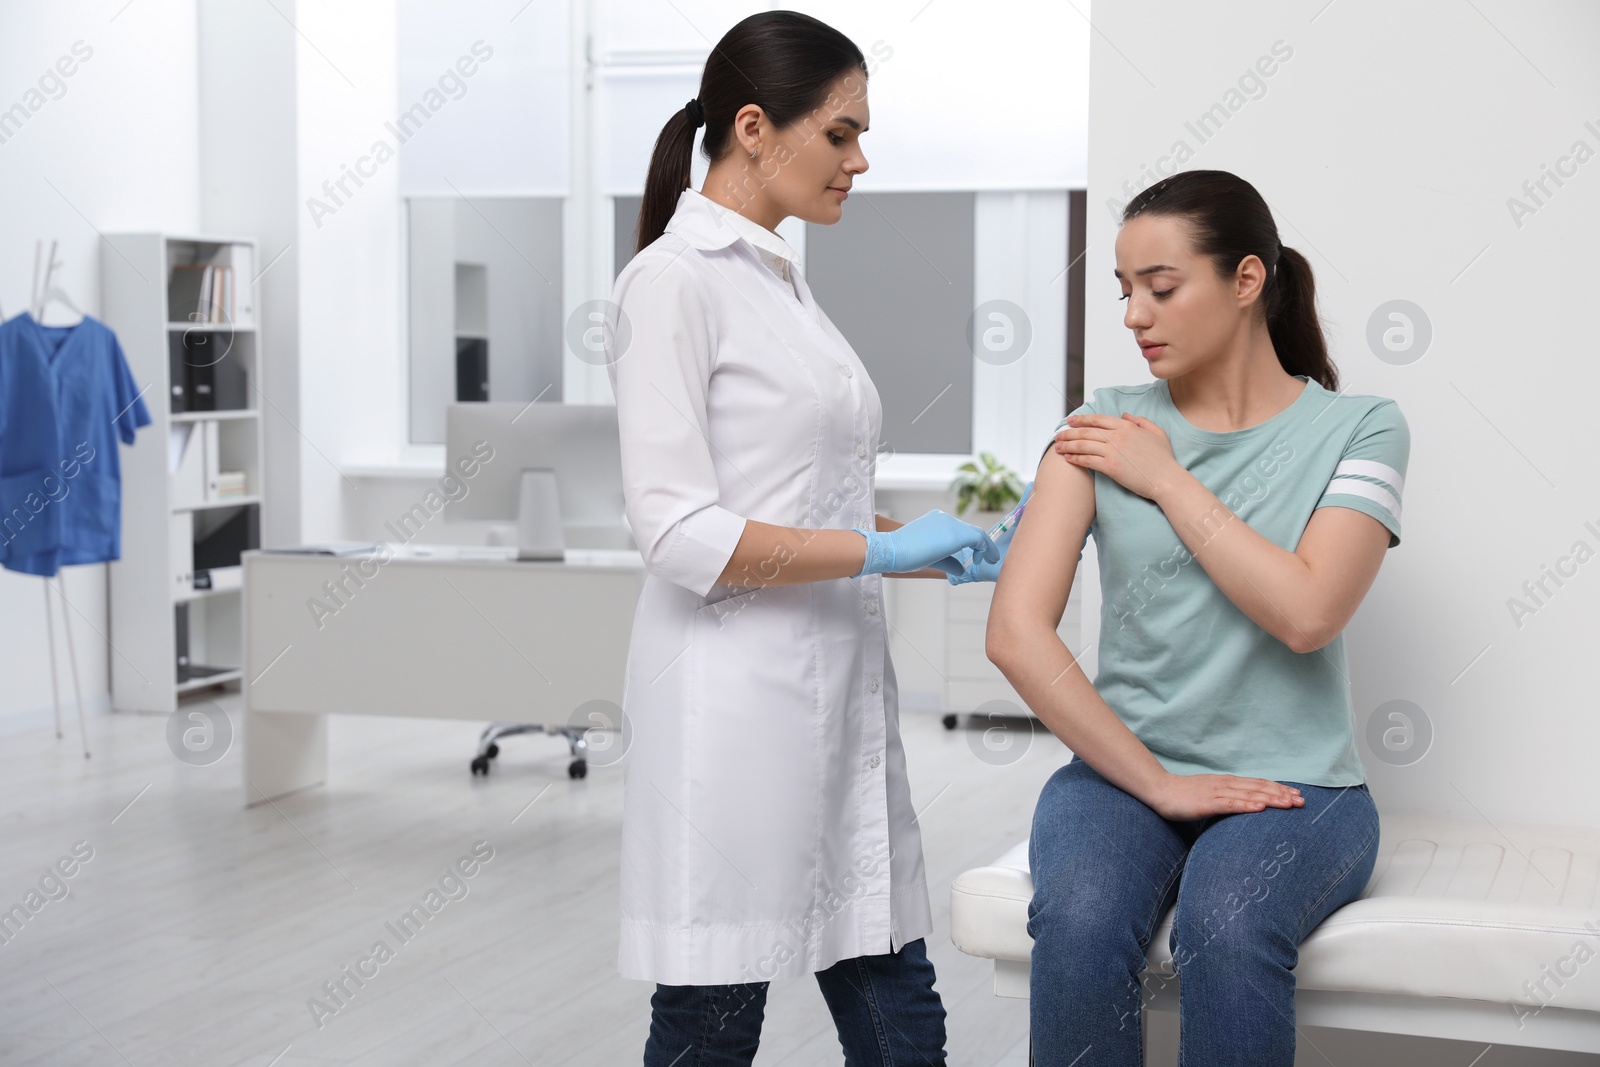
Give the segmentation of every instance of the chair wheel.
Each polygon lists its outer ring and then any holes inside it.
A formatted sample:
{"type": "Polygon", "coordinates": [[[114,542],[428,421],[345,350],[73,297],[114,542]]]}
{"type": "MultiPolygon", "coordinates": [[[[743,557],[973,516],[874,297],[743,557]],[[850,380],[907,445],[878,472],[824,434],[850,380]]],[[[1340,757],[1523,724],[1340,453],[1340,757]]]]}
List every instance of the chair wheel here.
{"type": "Polygon", "coordinates": [[[487,776],[489,772],[490,765],[488,757],[482,756],[476,756],[471,761],[471,771],[474,776],[481,774],[487,776]]]}
{"type": "Polygon", "coordinates": [[[486,751],[486,756],[490,759],[496,758],[499,754],[499,748],[497,743],[491,742],[486,751]]]}
{"type": "Polygon", "coordinates": [[[958,725],[960,717],[956,714],[946,714],[942,720],[943,726],[948,730],[954,730],[958,725]]]}
{"type": "Polygon", "coordinates": [[[581,779],[586,777],[587,771],[587,764],[585,759],[577,759],[570,764],[568,769],[569,777],[576,779],[581,779]]]}

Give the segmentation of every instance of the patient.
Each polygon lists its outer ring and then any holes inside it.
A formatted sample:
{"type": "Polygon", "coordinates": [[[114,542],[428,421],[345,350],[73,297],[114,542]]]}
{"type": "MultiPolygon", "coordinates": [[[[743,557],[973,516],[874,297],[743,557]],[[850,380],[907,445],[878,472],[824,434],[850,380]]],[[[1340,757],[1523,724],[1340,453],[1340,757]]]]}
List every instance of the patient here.
{"type": "Polygon", "coordinates": [[[1228,172],[1190,170],[1158,182],[1127,205],[1114,251],[1126,322],[1155,380],[1103,389],[1063,420],[1038,467],[1033,493],[998,580],[987,630],[987,653],[1042,721],[1075,753],[1042,788],[1031,831],[1032,1039],[1038,1065],[1142,1065],[1140,974],[1155,926],[1177,904],[1170,946],[1181,984],[1181,1063],[1208,1067],[1292,1067],[1295,1050],[1295,970],[1300,942],[1331,912],[1360,896],[1373,870],[1380,822],[1355,745],[1343,630],[1374,580],[1386,549],[1399,544],[1401,496],[1409,452],[1408,425],[1393,400],[1342,391],[1319,325],[1308,259],[1281,244],[1271,214],[1255,187],[1228,172]],[[1081,555],[1070,551],[1093,532],[1103,595],[1097,676],[1090,683],[1056,633],[1081,555]]]}

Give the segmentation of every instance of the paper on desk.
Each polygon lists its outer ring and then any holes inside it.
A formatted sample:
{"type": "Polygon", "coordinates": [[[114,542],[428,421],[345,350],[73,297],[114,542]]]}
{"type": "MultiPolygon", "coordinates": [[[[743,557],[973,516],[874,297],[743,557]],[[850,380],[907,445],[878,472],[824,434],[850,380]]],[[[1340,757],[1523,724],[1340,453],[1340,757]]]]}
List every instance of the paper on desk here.
{"type": "Polygon", "coordinates": [[[265,549],[271,553],[341,556],[365,555],[378,552],[381,547],[378,543],[339,541],[331,541],[265,549]]]}

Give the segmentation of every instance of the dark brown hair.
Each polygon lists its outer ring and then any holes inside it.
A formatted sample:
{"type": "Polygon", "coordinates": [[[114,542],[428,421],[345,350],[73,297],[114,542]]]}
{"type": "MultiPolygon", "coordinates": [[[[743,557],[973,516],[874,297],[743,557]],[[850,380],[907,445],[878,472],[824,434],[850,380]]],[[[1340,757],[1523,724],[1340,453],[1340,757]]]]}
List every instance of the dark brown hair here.
{"type": "MultiPolygon", "coordinates": [[[[823,105],[829,86],[840,76],[856,69],[866,78],[866,61],[859,48],[842,33],[815,18],[794,11],[776,10],[751,15],[732,27],[713,49],[705,65],[697,97],[706,121],[701,154],[716,163],[733,147],[732,124],[736,113],[747,104],[757,104],[776,128],[786,128],[823,105]]],[[[666,123],[654,146],[639,217],[635,250],[640,251],[662,235],[683,190],[690,185],[691,158],[696,128],[682,107],[666,123]]]]}
{"type": "Polygon", "coordinates": [[[1133,198],[1123,211],[1123,223],[1141,215],[1166,216],[1183,220],[1198,254],[1209,257],[1219,277],[1231,278],[1246,255],[1256,255],[1270,272],[1261,299],[1270,338],[1282,367],[1290,374],[1307,376],[1332,392],[1339,392],[1337,369],[1332,365],[1315,303],[1315,285],[1311,266],[1301,252],[1282,246],[1270,209],[1254,186],[1230,172],[1214,170],[1181,171],[1156,183],[1133,198]]]}

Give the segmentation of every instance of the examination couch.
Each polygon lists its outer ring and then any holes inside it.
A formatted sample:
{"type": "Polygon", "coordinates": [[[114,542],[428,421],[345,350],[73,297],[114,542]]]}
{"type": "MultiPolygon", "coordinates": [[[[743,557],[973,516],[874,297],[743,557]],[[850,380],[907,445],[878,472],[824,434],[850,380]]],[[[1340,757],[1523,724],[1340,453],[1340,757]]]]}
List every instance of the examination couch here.
{"type": "MultiPolygon", "coordinates": [[[[1296,1024],[1481,1042],[1509,1046],[1600,1053],[1600,830],[1383,815],[1375,870],[1361,897],[1331,914],[1300,946],[1296,999],[1296,1024]]],[[[985,866],[964,871],[952,884],[951,937],[961,952],[994,960],[996,996],[1028,997],[1032,939],[1026,927],[1032,888],[1026,840],[985,866]]],[[[1176,908],[1169,909],[1148,944],[1143,982],[1146,1010],[1177,1011],[1179,982],[1168,943],[1176,908]]]]}

